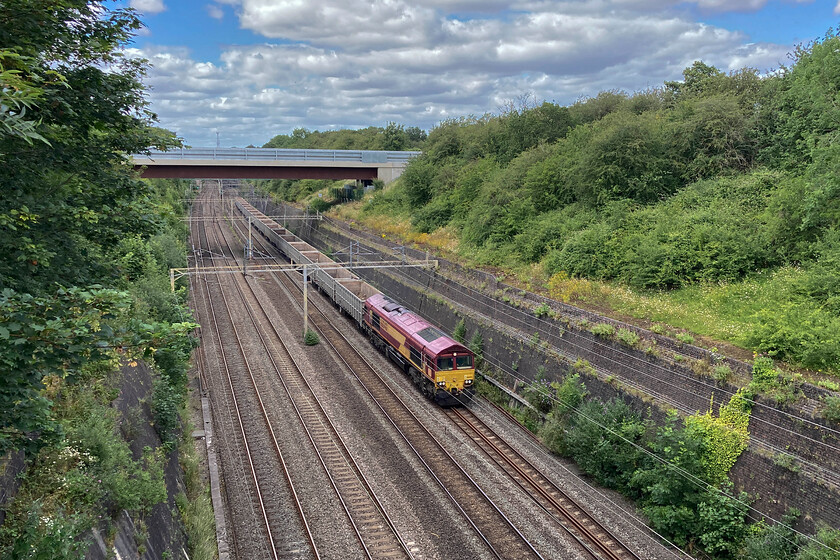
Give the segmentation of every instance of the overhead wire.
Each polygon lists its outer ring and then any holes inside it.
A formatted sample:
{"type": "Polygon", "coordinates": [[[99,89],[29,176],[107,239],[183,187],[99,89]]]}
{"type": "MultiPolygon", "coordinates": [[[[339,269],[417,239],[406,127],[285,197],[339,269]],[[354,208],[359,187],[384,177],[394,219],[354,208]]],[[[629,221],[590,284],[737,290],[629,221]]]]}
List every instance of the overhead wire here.
{"type": "MultiPolygon", "coordinates": [[[[505,311],[498,309],[498,301],[485,294],[473,289],[454,282],[454,286],[447,283],[447,287],[482,305],[490,306],[485,302],[471,294],[476,293],[483,298],[493,299],[494,304],[494,311],[521,323],[525,323],[522,319],[505,311]]],[[[831,475],[840,482],[840,474],[828,469],[823,465],[818,465],[804,458],[762,440],[757,440],[763,445],[771,449],[776,453],[794,458],[804,465],[815,469],[820,477],[824,472],[831,475]]],[[[834,451],[840,451],[838,447],[823,441],[789,429],[756,416],[752,416],[752,420],[797,437],[834,451]]],[[[670,376],[674,376],[691,381],[710,390],[717,391],[731,398],[735,393],[708,383],[695,377],[690,377],[666,368],[658,364],[645,363],[646,366],[655,368],[663,371],[670,376]]],[[[832,433],[836,436],[840,435],[840,431],[814,422],[807,418],[774,408],[754,400],[745,398],[751,405],[764,408],[786,416],[798,422],[803,422],[832,433]]],[[[653,375],[642,369],[631,366],[606,356],[601,357],[615,364],[621,365],[643,376],[681,392],[694,395],[690,390],[653,375]]],[[[531,320],[535,319],[539,322],[538,332],[556,336],[550,330],[546,330],[545,326],[558,328],[540,317],[534,317],[515,308],[511,310],[527,316],[531,320]]],[[[623,356],[635,362],[642,360],[634,355],[597,340],[592,340],[595,346],[606,348],[623,356]]],[[[418,273],[427,275],[429,282],[425,287],[429,289],[433,289],[430,284],[436,280],[435,276],[425,270],[418,273]]],[[[586,351],[583,346],[567,338],[564,342],[576,348],[586,351]]],[[[422,284],[404,272],[398,270],[397,272],[412,281],[422,284]]],[[[335,222],[328,218],[324,219],[329,223],[335,222]]],[[[826,481],[836,485],[837,482],[826,481]]],[[[555,346],[558,352],[564,353],[555,346]]],[[[330,238],[330,234],[322,235],[330,238]]],[[[652,391],[645,387],[644,391],[652,391]]],[[[549,298],[543,298],[547,303],[549,298]]],[[[676,403],[670,402],[676,407],[676,403]]]]}
{"type": "MultiPolygon", "coordinates": [[[[679,466],[636,443],[628,439],[608,426],[585,414],[577,407],[562,401],[554,395],[546,394],[551,400],[563,406],[580,417],[594,424],[606,432],[611,434],[658,462],[672,469],[678,474],[699,488],[712,491],[735,501],[761,517],[769,519],[782,526],[789,529],[804,538],[820,545],[829,550],[840,553],[840,550],[831,547],[813,537],[795,529],[766,513],[752,506],[750,502],[744,501],[733,495],[728,494],[716,486],[707,482],[679,466]]],[[[497,362],[493,365],[509,375],[522,381],[527,381],[502,364],[497,362]]],[[[788,539],[784,539],[792,544],[796,544],[788,539]]]]}
{"type": "MultiPolygon", "coordinates": [[[[707,482],[697,477],[691,473],[645,448],[630,440],[594,419],[582,413],[579,409],[561,401],[554,396],[548,395],[552,400],[568,408],[581,417],[593,423],[600,428],[607,432],[612,434],[650,457],[656,461],[671,468],[690,482],[701,488],[714,491],[735,501],[762,517],[770,519],[783,527],[787,528],[804,538],[813,542],[829,550],[840,552],[840,550],[836,550],[813,537],[799,531],[770,516],[737,497],[727,494],[722,490],[707,482]]],[[[495,365],[516,379],[523,381],[528,381],[515,372],[507,370],[505,365],[498,362],[495,365]]],[[[470,294],[463,291],[460,285],[456,283],[455,291],[458,291],[473,300],[478,302],[479,300],[470,294]]],[[[503,311],[502,314],[511,318],[521,322],[521,320],[503,311]]],[[[637,359],[636,357],[621,351],[618,352],[622,354],[637,359]]],[[[537,317],[541,324],[549,324],[544,320],[537,317]]],[[[800,434],[787,430],[790,433],[802,437],[800,434]]],[[[631,368],[640,373],[644,374],[644,372],[635,368],[631,368]]],[[[607,346],[596,341],[596,345],[607,346]]],[[[430,274],[430,284],[434,279],[430,274]]],[[[573,343],[573,345],[579,348],[582,346],[573,343]]],[[[734,393],[723,391],[722,392],[734,395],[734,393]]],[[[796,544],[784,537],[789,542],[796,544]]],[[[547,332],[541,329],[540,332],[547,332]]],[[[658,365],[662,369],[666,368],[658,365]]],[[[610,359],[609,361],[618,362],[610,359]]],[[[795,418],[797,416],[789,415],[795,418]]],[[[830,446],[828,446],[833,449],[837,449],[830,446]]],[[[613,347],[608,348],[615,350],[613,347]]],[[[483,293],[482,296],[487,297],[483,293]]],[[[665,370],[671,373],[670,370],[665,370]]],[[[669,385],[678,388],[677,386],[669,385]]],[[[474,291],[470,288],[467,289],[474,291]]]]}
{"type": "MultiPolygon", "coordinates": [[[[810,419],[769,406],[754,400],[745,398],[744,400],[754,406],[774,411],[790,418],[798,422],[806,423],[840,437],[840,430],[814,422],[810,419]]],[[[661,370],[670,375],[685,379],[711,390],[717,391],[732,398],[736,393],[706,382],[666,368],[662,365],[644,362],[648,366],[661,370]]],[[[602,356],[602,359],[621,365],[637,373],[685,393],[692,394],[690,390],[649,374],[645,370],[631,366],[613,359],[607,356],[602,356]]],[[[838,447],[777,425],[761,418],[755,418],[757,422],[764,423],[810,441],[834,451],[840,451],[840,447],[838,447]]],[[[590,340],[595,346],[606,348],[634,361],[642,361],[639,357],[604,343],[597,340],[590,340]]],[[[447,283],[447,287],[482,305],[489,305],[470,293],[463,290],[464,287],[456,283],[454,287],[447,283]]],[[[557,325],[552,325],[542,318],[525,314],[529,319],[533,317],[542,325],[548,325],[548,327],[563,328],[557,325]]],[[[523,323],[522,319],[495,307],[494,310],[511,319],[523,323]]],[[[538,327],[538,332],[560,338],[562,334],[557,336],[548,329],[538,327]]],[[[565,343],[578,349],[587,350],[582,345],[567,339],[565,343]]],[[[478,293],[483,297],[490,297],[485,294],[478,293]]],[[[562,350],[554,346],[562,355],[562,350]]],[[[410,280],[417,282],[417,280],[409,277],[410,280]]],[[[403,275],[408,276],[400,271],[397,272],[403,275]]],[[[475,291],[470,288],[466,288],[471,291],[475,291]]],[[[492,317],[487,317],[492,321],[492,317]]]]}
{"type": "MultiPolygon", "coordinates": [[[[555,462],[561,466],[567,474],[596,494],[605,508],[615,513],[619,512],[625,515],[624,520],[630,519],[631,523],[645,529],[643,533],[647,538],[651,538],[646,532],[651,532],[668,545],[673,548],[668,551],[676,558],[692,558],[674,543],[645,524],[633,514],[622,507],[610,498],[557,461],[555,456],[555,462]]],[[[417,403],[426,401],[426,399],[420,399],[416,391],[409,391],[405,388],[403,383],[397,383],[392,371],[383,371],[376,366],[377,373],[390,380],[393,388],[400,391],[402,398],[417,403]]],[[[436,423],[438,418],[433,418],[433,411],[424,406],[419,406],[418,410],[428,419],[436,423]]],[[[234,226],[241,234],[240,220],[234,220],[234,226]]],[[[544,447],[540,448],[535,446],[533,450],[545,451],[544,447]]],[[[264,244],[263,239],[258,239],[259,243],[264,244]]],[[[483,405],[487,411],[490,408],[483,405]]]]}

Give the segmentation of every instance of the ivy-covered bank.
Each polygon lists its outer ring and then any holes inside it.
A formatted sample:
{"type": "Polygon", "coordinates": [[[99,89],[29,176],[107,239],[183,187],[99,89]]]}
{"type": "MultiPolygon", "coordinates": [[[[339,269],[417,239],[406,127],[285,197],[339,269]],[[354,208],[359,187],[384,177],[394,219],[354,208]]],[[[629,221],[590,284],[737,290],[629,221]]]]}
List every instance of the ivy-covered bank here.
{"type": "MultiPolygon", "coordinates": [[[[675,412],[669,413],[664,422],[645,417],[621,399],[603,401],[589,395],[584,379],[593,372],[589,364],[581,359],[561,381],[549,382],[541,375],[524,389],[524,397],[534,407],[511,410],[554,452],[574,460],[583,471],[604,486],[616,490],[636,502],[652,527],[658,534],[696,556],[716,558],[761,559],[839,559],[840,531],[823,527],[815,537],[807,537],[793,530],[801,513],[791,509],[780,523],[755,522],[750,506],[754,498],[744,492],[735,493],[728,474],[748,444],[750,415],[755,396],[765,390],[778,373],[769,357],[757,357],[754,363],[752,381],[719,407],[711,402],[708,411],[682,418],[675,412]]],[[[478,384],[478,391],[503,406],[509,405],[509,398],[487,381],[478,384]]],[[[454,335],[464,338],[464,330],[459,324],[454,335]]]]}

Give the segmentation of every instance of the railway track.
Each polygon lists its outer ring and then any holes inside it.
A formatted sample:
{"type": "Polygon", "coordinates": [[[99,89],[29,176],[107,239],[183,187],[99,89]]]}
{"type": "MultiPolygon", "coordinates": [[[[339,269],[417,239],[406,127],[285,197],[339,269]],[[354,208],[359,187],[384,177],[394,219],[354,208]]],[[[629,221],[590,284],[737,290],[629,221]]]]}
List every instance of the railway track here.
{"type": "MultiPolygon", "coordinates": [[[[215,339],[219,369],[220,383],[230,404],[228,421],[234,428],[225,430],[226,437],[235,440],[227,445],[239,446],[239,452],[233,452],[248,479],[248,484],[226,479],[228,503],[251,511],[254,522],[248,530],[242,523],[234,524],[234,541],[238,557],[291,558],[319,558],[312,534],[309,530],[300,504],[290,480],[288,471],[259,395],[255,395],[253,386],[254,374],[233,315],[231,304],[219,278],[218,282],[206,282],[202,296],[215,339]],[[238,352],[231,353],[229,346],[222,342],[234,340],[238,352]],[[284,492],[277,492],[280,487],[290,488],[291,502],[284,492]],[[297,520],[287,514],[294,509],[298,512],[297,520]],[[247,371],[247,379],[235,373],[247,371]],[[259,407],[252,405],[255,400],[259,407]]],[[[202,247],[211,249],[206,226],[203,222],[198,235],[202,247]]],[[[212,262],[220,257],[212,256],[208,258],[212,262]]],[[[204,262],[206,258],[201,256],[198,262],[204,262]]]]}
{"type": "Polygon", "coordinates": [[[408,549],[374,491],[328,416],[291,352],[252,285],[235,274],[237,290],[244,302],[262,345],[275,370],[275,379],[280,383],[291,402],[298,419],[315,451],[319,461],[344,509],[361,545],[369,559],[380,559],[411,558],[408,549]]]}
{"type": "MultiPolygon", "coordinates": [[[[603,560],[639,560],[638,556],[603,526],[582,507],[544,476],[520,454],[507,444],[473,414],[465,409],[449,409],[446,413],[452,421],[457,426],[524,491],[560,525],[578,545],[581,552],[586,557],[603,560]]],[[[355,364],[348,364],[357,376],[360,364],[362,370],[371,369],[364,358],[349,344],[341,333],[316,306],[318,316],[313,319],[313,324],[324,334],[333,333],[340,338],[328,335],[327,339],[339,355],[355,364]]],[[[288,292],[297,294],[295,298],[299,302],[303,298],[299,286],[287,278],[282,281],[288,292]]],[[[381,381],[373,386],[383,385],[381,381]]],[[[267,252],[272,249],[266,246],[267,252]]]]}
{"type": "MultiPolygon", "coordinates": [[[[249,388],[235,383],[229,377],[230,395],[234,395],[234,409],[239,413],[238,399],[243,398],[247,404],[256,402],[275,444],[276,439],[271,425],[288,425],[288,418],[272,418],[272,406],[263,399],[270,401],[272,394],[282,390],[290,403],[345,513],[366,558],[386,560],[411,557],[407,547],[398,534],[394,524],[380,504],[369,483],[357,465],[321,406],[264,305],[250,283],[234,273],[226,278],[228,287],[232,284],[245,315],[239,317],[238,326],[231,315],[231,324],[251,381],[249,388]],[[247,359],[237,331],[250,324],[253,341],[259,343],[250,353],[265,356],[271,365],[268,375],[255,376],[247,366],[247,359]]],[[[320,557],[287,468],[284,463],[283,468],[300,517],[306,530],[311,549],[316,558],[320,557]]],[[[218,224],[217,238],[230,248],[236,243],[231,241],[229,229],[218,224]]],[[[229,297],[222,289],[221,299],[230,311],[229,297]]],[[[280,557],[296,557],[295,552],[285,549],[280,557]]],[[[275,445],[277,456],[283,459],[279,446],[275,445]]],[[[271,532],[271,522],[264,521],[267,531],[271,532]]],[[[207,304],[213,309],[213,296],[207,304]]],[[[246,449],[246,456],[254,453],[246,449]]],[[[330,535],[324,535],[322,539],[329,539],[330,535]]]]}
{"type": "MultiPolygon", "coordinates": [[[[433,478],[497,558],[510,559],[538,559],[542,557],[497,506],[423,425],[366,360],[345,337],[339,328],[332,324],[316,303],[310,306],[310,321],[334,351],[361,383],[363,387],[404,439],[433,478]]],[[[273,275],[302,311],[302,291],[299,285],[287,274],[273,275]]]]}
{"type": "Polygon", "coordinates": [[[558,522],[579,545],[582,551],[591,558],[603,560],[639,560],[639,557],[628,548],[607,529],[600,524],[576,502],[544,476],[526,459],[503,440],[490,428],[467,409],[446,409],[447,416],[495,463],[521,488],[558,522]]]}

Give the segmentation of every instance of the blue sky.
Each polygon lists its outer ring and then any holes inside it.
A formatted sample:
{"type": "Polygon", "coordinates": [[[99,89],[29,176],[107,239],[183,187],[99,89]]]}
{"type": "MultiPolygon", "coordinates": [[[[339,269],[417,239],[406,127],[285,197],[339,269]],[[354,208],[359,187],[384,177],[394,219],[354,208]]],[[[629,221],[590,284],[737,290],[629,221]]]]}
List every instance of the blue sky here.
{"type": "Polygon", "coordinates": [[[142,13],[146,27],[128,52],[151,60],[150,98],[163,126],[175,130],[193,145],[214,145],[218,130],[224,146],[262,145],[276,134],[287,134],[297,127],[323,130],[346,127],[383,126],[390,121],[430,129],[443,119],[497,112],[509,104],[547,100],[567,104],[607,89],[635,91],[680,78],[682,69],[699,59],[727,71],[749,66],[764,71],[779,67],[796,44],[815,40],[840,21],[840,0],[515,0],[149,0],[124,0],[142,13]]]}

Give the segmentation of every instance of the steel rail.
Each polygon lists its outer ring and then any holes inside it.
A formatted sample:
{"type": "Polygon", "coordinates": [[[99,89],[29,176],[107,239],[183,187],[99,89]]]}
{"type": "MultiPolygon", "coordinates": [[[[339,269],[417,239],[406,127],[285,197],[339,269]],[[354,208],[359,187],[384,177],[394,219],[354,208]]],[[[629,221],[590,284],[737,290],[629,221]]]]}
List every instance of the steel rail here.
{"type": "Polygon", "coordinates": [[[488,426],[470,411],[458,409],[448,409],[446,412],[458,427],[479,446],[486,455],[508,473],[511,479],[552,515],[562,517],[558,521],[593,557],[611,560],[640,560],[639,556],[634,553],[575,500],[549,480],[535,467],[501,438],[488,426]]]}
{"type": "MultiPolygon", "coordinates": [[[[271,523],[260,485],[259,476],[254,465],[253,453],[246,434],[244,424],[241,420],[241,415],[236,392],[229,369],[226,365],[226,374],[228,385],[240,423],[247,457],[254,474],[255,489],[259,498],[259,502],[274,557],[278,558],[274,535],[271,529],[271,523]]],[[[274,450],[281,466],[294,503],[297,509],[304,532],[316,559],[320,558],[320,556],[296,491],[292,483],[287,466],[280,451],[276,436],[267,418],[267,414],[259,394],[257,394],[261,412],[274,446],[274,450]]],[[[254,380],[253,372],[232,315],[230,302],[222,286],[218,285],[226,312],[231,324],[236,342],[242,356],[243,362],[253,384],[254,380]]],[[[224,358],[224,347],[222,343],[212,296],[208,293],[209,305],[219,343],[220,353],[224,358]]],[[[209,244],[205,225],[205,240],[209,244]]],[[[211,261],[216,257],[211,256],[211,261]]]]}
{"type": "Polygon", "coordinates": [[[412,558],[409,548],[399,534],[396,525],[386,512],[374,490],[358,465],[303,374],[299,365],[292,355],[261,301],[249,283],[245,282],[254,301],[277,338],[278,345],[270,345],[264,336],[253,307],[248,301],[240,283],[236,282],[237,287],[249,311],[249,316],[273,366],[278,379],[284,388],[303,428],[352,526],[361,545],[369,559],[380,558],[394,558],[396,550],[382,542],[382,532],[369,522],[357,524],[357,519],[370,514],[372,508],[380,515],[397,542],[397,547],[407,558],[412,558]],[[360,489],[348,488],[349,480],[339,481],[340,476],[334,474],[338,469],[337,458],[326,458],[319,448],[330,444],[335,447],[346,467],[359,482],[360,489]],[[307,399],[302,405],[308,405],[319,418],[306,420],[306,414],[296,401],[294,388],[289,388],[288,381],[307,389],[309,397],[300,396],[307,399]],[[271,353],[270,348],[281,349],[287,367],[280,367],[271,353]],[[325,433],[320,435],[321,440],[320,446],[315,440],[320,436],[312,431],[320,425],[325,433]],[[359,492],[366,494],[370,503],[365,505],[359,501],[359,492]],[[281,374],[281,369],[293,375],[296,379],[287,379],[281,374]],[[356,491],[352,504],[345,496],[356,491]],[[324,436],[329,442],[323,441],[324,436]]]}
{"type": "MultiPolygon", "coordinates": [[[[463,516],[496,557],[500,559],[513,558],[543,558],[540,554],[493,501],[445,449],[431,432],[420,421],[367,360],[347,339],[343,333],[332,324],[316,303],[314,306],[317,311],[313,321],[327,343],[339,358],[360,382],[363,389],[369,394],[373,401],[397,431],[430,475],[445,493],[455,507],[463,516]],[[467,504],[462,504],[447,485],[438,475],[406,432],[406,425],[400,426],[400,422],[394,418],[394,413],[402,413],[420,433],[450,465],[468,486],[473,495],[485,503],[486,508],[473,508],[472,515],[466,511],[467,504]],[[487,520],[475,521],[476,513],[483,509],[496,517],[509,532],[508,541],[500,544],[501,534],[487,535],[487,520]],[[367,369],[367,375],[373,375],[379,381],[374,388],[360,376],[359,367],[350,364],[345,356],[350,353],[356,356],[367,369]],[[392,404],[397,410],[387,411],[383,399],[390,399],[392,404]],[[333,341],[337,339],[346,345],[344,351],[340,350],[333,341]],[[333,332],[332,336],[327,336],[327,327],[333,332]],[[519,549],[515,551],[506,547],[511,545],[519,549]],[[476,523],[485,525],[484,532],[476,523]],[[386,392],[377,394],[378,389],[386,392]],[[506,550],[500,550],[503,544],[506,550]]],[[[299,290],[298,286],[292,282],[293,286],[299,290]]]]}
{"type": "MultiPolygon", "coordinates": [[[[342,332],[334,326],[316,303],[316,317],[322,319],[322,327],[315,327],[321,332],[322,337],[354,376],[360,381],[362,387],[370,396],[429,473],[445,493],[456,508],[463,516],[496,557],[501,559],[513,557],[505,555],[509,550],[499,551],[498,541],[495,546],[488,535],[478,527],[475,521],[436,473],[404,431],[385,409],[381,401],[382,395],[378,398],[360,376],[357,368],[350,364],[342,351],[338,349],[331,338],[326,335],[323,325],[329,327],[336,337],[346,345],[352,355],[355,355],[373,376],[381,382],[375,385],[386,389],[387,395],[393,398],[398,405],[429,440],[471,486],[485,502],[495,514],[499,516],[525,547],[516,558],[524,558],[531,557],[541,559],[543,558],[492,500],[445,449],[436,438],[409,409],[398,395],[388,388],[386,382],[364,356],[353,346],[342,332]]],[[[302,289],[286,275],[274,275],[275,281],[280,281],[302,296],[302,289]]],[[[302,308],[301,304],[296,301],[298,308],[302,308]]],[[[272,246],[269,250],[277,251],[272,246]]]]}
{"type": "MultiPolygon", "coordinates": [[[[292,481],[290,472],[281,450],[274,430],[268,417],[268,413],[257,385],[252,368],[247,357],[247,353],[244,348],[231,309],[230,300],[220,285],[220,290],[227,314],[231,322],[238,347],[242,353],[243,359],[245,365],[259,405],[259,410],[267,428],[275,451],[291,494],[305,533],[316,559],[320,559],[320,555],[296,489],[292,481]]],[[[228,376],[231,392],[234,397],[234,404],[236,404],[236,393],[233,388],[230,376],[228,376]]],[[[231,257],[235,259],[235,255],[231,249],[231,257]]],[[[234,284],[239,289],[238,281],[234,284]]],[[[221,224],[217,223],[217,227],[221,228],[221,224]]]]}
{"type": "MultiPolygon", "coordinates": [[[[233,403],[242,439],[246,452],[246,456],[251,474],[256,495],[262,515],[262,519],[267,533],[271,554],[274,559],[278,560],[278,556],[273,537],[257,475],[252,456],[240,409],[235,397],[233,403]]],[[[220,356],[232,395],[235,395],[230,377],[230,371],[222,342],[217,320],[216,312],[213,305],[213,299],[207,286],[207,295],[208,309],[210,313],[210,318],[213,324],[213,329],[219,344],[220,356]]],[[[205,241],[207,241],[207,235],[205,230],[205,241]]]]}

